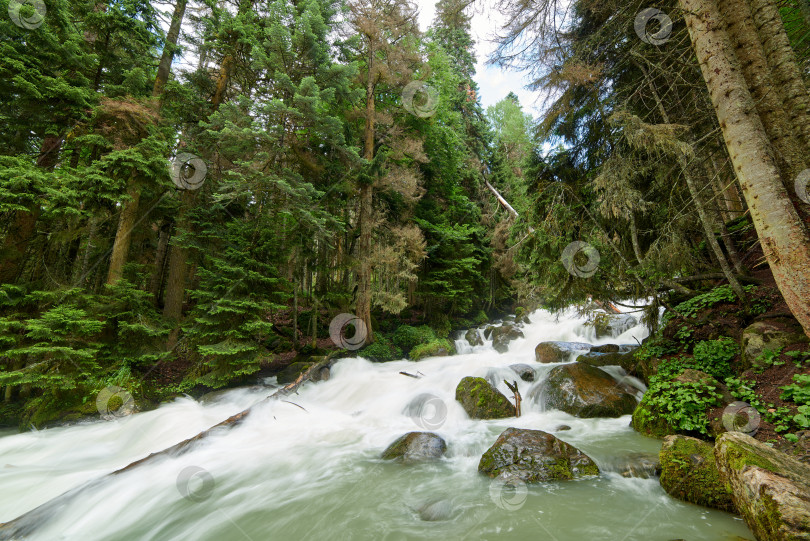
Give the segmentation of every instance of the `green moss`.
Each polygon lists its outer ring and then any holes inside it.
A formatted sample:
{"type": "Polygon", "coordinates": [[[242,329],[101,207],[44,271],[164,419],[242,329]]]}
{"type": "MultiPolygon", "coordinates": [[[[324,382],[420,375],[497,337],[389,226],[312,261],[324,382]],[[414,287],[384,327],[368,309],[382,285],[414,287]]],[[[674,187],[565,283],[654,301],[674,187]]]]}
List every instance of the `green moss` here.
{"type": "Polygon", "coordinates": [[[456,391],[456,400],[460,402],[470,417],[480,419],[494,419],[512,417],[515,413],[514,407],[504,395],[494,388],[484,378],[464,377],[458,385],[456,391]]]}
{"type": "Polygon", "coordinates": [[[661,486],[672,496],[688,502],[734,512],[730,489],[721,481],[715,460],[712,444],[698,439],[682,436],[673,436],[666,441],[659,455],[662,469],[660,480],[661,486]]]}
{"type": "Polygon", "coordinates": [[[411,350],[410,359],[416,361],[427,357],[436,356],[445,356],[455,353],[455,349],[452,343],[447,339],[434,339],[427,343],[417,345],[411,350]]]}

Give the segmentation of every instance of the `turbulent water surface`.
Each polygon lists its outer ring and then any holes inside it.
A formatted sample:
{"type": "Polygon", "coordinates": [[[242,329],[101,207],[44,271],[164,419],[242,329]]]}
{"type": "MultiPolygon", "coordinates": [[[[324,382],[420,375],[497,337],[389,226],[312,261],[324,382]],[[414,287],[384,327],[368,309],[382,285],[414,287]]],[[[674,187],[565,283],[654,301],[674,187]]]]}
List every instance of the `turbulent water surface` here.
{"type": "MultiPolygon", "coordinates": [[[[687,504],[669,497],[654,479],[624,478],[610,465],[622,457],[639,452],[657,453],[661,442],[633,433],[627,416],[617,419],[578,419],[556,410],[546,411],[527,400],[521,418],[487,421],[470,420],[453,397],[459,379],[467,375],[517,379],[507,366],[516,362],[537,366],[540,381],[552,366],[534,364],[534,345],[547,339],[598,343],[633,343],[647,334],[642,327],[634,327],[616,338],[593,340],[592,331],[570,312],[558,318],[539,310],[523,329],[526,338],[513,341],[508,352],[500,355],[487,344],[450,357],[376,364],[352,357],[334,365],[331,380],[305,386],[287,402],[277,401],[260,405],[242,424],[201,441],[191,452],[161,459],[106,479],[104,475],[200,432],[269,395],[270,388],[234,390],[200,402],[185,398],[152,411],[108,421],[18,434],[0,433],[0,522],[9,521],[76,487],[86,487],[45,507],[31,519],[30,540],[154,540],[445,539],[636,540],[642,541],[754,539],[741,520],[732,515],[687,504]],[[593,457],[604,471],[598,478],[507,488],[477,473],[478,459],[504,429],[511,426],[552,431],[562,423],[572,428],[555,434],[593,457]],[[399,435],[418,430],[435,431],[448,442],[448,456],[437,463],[407,466],[379,461],[380,452],[399,435]],[[400,370],[424,375],[420,380],[400,375],[400,370]]],[[[524,397],[528,395],[530,383],[521,383],[524,397]]]]}

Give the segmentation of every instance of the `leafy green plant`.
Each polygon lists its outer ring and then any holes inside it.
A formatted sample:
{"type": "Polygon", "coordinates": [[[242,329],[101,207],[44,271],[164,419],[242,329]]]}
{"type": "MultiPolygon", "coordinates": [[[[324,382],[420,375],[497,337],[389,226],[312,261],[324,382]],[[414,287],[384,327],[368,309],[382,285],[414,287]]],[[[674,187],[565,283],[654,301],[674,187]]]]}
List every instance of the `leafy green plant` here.
{"type": "Polygon", "coordinates": [[[785,362],[780,360],[782,347],[773,350],[767,349],[760,354],[757,358],[755,365],[756,366],[755,371],[759,373],[772,366],[780,366],[785,364],[785,362]]]}
{"type": "Polygon", "coordinates": [[[708,435],[708,419],[705,413],[710,409],[722,405],[722,396],[714,385],[708,385],[701,382],[684,382],[672,380],[667,381],[656,379],[651,385],[648,391],[646,406],[651,410],[655,410],[662,419],[674,429],[678,431],[693,432],[708,435]]]}
{"type": "MultiPolygon", "coordinates": [[[[723,302],[736,302],[737,298],[730,285],[722,285],[702,294],[696,296],[675,306],[674,309],[676,313],[686,318],[694,317],[698,313],[704,309],[723,302]]],[[[745,292],[752,293],[755,289],[755,285],[750,285],[743,288],[745,292]]],[[[664,319],[665,323],[677,315],[672,313],[666,313],[664,319]]]]}
{"type": "Polygon", "coordinates": [[[780,398],[792,401],[800,405],[810,405],[810,374],[795,374],[793,377],[793,383],[781,387],[782,391],[780,398]]]}
{"type": "Polygon", "coordinates": [[[732,371],[730,361],[739,354],[739,347],[733,338],[723,337],[716,340],[708,340],[699,342],[694,349],[694,356],[697,366],[703,371],[721,380],[731,375],[732,371]]]}

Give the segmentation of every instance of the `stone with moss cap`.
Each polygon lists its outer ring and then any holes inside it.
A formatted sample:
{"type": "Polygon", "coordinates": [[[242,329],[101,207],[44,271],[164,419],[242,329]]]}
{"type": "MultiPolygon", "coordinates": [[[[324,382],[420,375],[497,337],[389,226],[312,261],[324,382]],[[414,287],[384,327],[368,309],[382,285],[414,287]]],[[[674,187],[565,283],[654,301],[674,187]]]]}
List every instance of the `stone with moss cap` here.
{"type": "Polygon", "coordinates": [[[679,435],[672,435],[665,438],[659,456],[661,467],[660,484],[668,494],[678,499],[695,504],[719,509],[731,512],[735,511],[730,490],[721,481],[713,452],[714,446],[710,443],[696,438],[679,435]]]}
{"type": "Polygon", "coordinates": [[[515,415],[515,408],[506,397],[490,384],[486,379],[478,377],[464,377],[457,386],[455,398],[462,406],[470,417],[476,419],[496,419],[512,417],[515,415]]]}
{"type": "Polygon", "coordinates": [[[609,374],[598,368],[577,362],[553,368],[544,382],[531,392],[530,398],[535,398],[547,405],[581,418],[604,417],[619,417],[633,412],[637,403],[633,390],[627,386],[619,384],[609,374]]]}
{"type": "Polygon", "coordinates": [[[420,344],[414,347],[409,354],[409,358],[414,361],[420,360],[427,357],[444,356],[448,356],[455,353],[455,347],[448,339],[440,338],[426,343],[420,344]]]}
{"type": "Polygon", "coordinates": [[[599,469],[592,459],[576,448],[548,433],[538,430],[508,428],[501,434],[493,445],[483,454],[478,467],[478,471],[490,477],[518,478],[527,483],[575,479],[580,477],[598,475],[599,469]]]}
{"type": "Polygon", "coordinates": [[[732,493],[733,503],[759,541],[810,540],[810,467],[792,457],[740,432],[723,433],[717,440],[714,451],[720,479],[732,493]]]}

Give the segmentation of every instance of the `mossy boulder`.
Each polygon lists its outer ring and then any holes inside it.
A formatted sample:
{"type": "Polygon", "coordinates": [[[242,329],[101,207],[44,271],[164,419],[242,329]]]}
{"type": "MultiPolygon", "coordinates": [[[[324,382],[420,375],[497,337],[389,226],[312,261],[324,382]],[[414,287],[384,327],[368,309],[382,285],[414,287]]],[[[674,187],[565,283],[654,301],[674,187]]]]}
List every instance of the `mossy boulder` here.
{"type": "Polygon", "coordinates": [[[556,408],[575,416],[584,418],[599,417],[619,417],[633,412],[636,407],[637,401],[632,389],[618,383],[608,374],[601,369],[585,364],[576,362],[553,368],[549,373],[547,379],[529,394],[531,398],[538,400],[548,406],[556,408]]]}
{"type": "Polygon", "coordinates": [[[385,460],[394,460],[406,464],[437,460],[443,456],[446,451],[446,443],[444,439],[434,433],[428,432],[410,432],[400,437],[387,447],[380,457],[385,460]]]}
{"type": "Polygon", "coordinates": [[[465,377],[458,384],[455,397],[470,417],[474,419],[496,419],[512,417],[515,415],[515,408],[506,397],[490,384],[486,379],[478,377],[465,377]]]}
{"type": "Polygon", "coordinates": [[[478,331],[478,329],[470,329],[466,331],[464,336],[467,342],[472,346],[481,346],[484,344],[483,340],[478,331]]]}
{"type": "Polygon", "coordinates": [[[434,339],[427,343],[416,345],[411,351],[409,357],[411,360],[416,361],[429,357],[442,356],[448,356],[455,353],[454,345],[447,339],[434,339]]]}
{"type": "Polygon", "coordinates": [[[505,323],[500,326],[495,327],[491,334],[493,343],[493,348],[500,353],[505,353],[508,349],[510,342],[518,338],[524,338],[523,332],[513,324],[505,323]]]}
{"type": "Polygon", "coordinates": [[[714,454],[721,482],[731,491],[733,503],[746,524],[760,541],[810,540],[810,466],[802,463],[792,457],[740,432],[728,432],[719,437],[714,448],[714,454]]]}
{"type": "Polygon", "coordinates": [[[714,456],[714,446],[710,443],[696,438],[680,435],[672,435],[665,438],[659,456],[661,467],[660,484],[668,494],[678,499],[688,502],[731,512],[735,511],[731,492],[721,480],[714,456]]]}
{"type": "Polygon", "coordinates": [[[620,345],[615,344],[604,344],[606,345],[593,346],[591,349],[592,352],[601,353],[617,353],[621,351],[620,345]]]}
{"type": "Polygon", "coordinates": [[[316,363],[310,361],[298,361],[289,365],[276,375],[278,384],[283,385],[294,382],[300,375],[316,363]]]}
{"type": "Polygon", "coordinates": [[[491,478],[517,478],[528,483],[576,479],[580,477],[598,475],[599,469],[592,459],[578,449],[546,432],[538,430],[508,428],[501,434],[493,445],[483,454],[477,470],[491,478]]]}
{"type": "Polygon", "coordinates": [[[535,352],[536,361],[542,363],[555,363],[568,361],[572,353],[578,351],[590,351],[593,346],[591,344],[576,342],[550,341],[546,341],[536,345],[535,352]]]}
{"type": "Polygon", "coordinates": [[[695,435],[699,433],[698,426],[705,426],[709,435],[717,435],[725,430],[721,421],[712,422],[709,416],[714,409],[724,404],[731,404],[734,400],[727,387],[708,374],[697,370],[687,369],[663,385],[651,385],[634,411],[631,423],[634,429],[643,435],[660,438],[672,434],[695,435]],[[677,389],[687,389],[694,390],[695,395],[701,397],[701,411],[695,411],[696,403],[692,401],[685,402],[677,398],[677,389]],[[677,417],[690,420],[689,425],[695,425],[693,429],[686,429],[673,425],[668,419],[677,417]]]}
{"type": "Polygon", "coordinates": [[[808,343],[808,338],[803,332],[801,327],[795,319],[785,317],[783,318],[773,318],[755,322],[744,329],[741,338],[741,344],[743,368],[762,368],[760,356],[767,351],[775,351],[792,344],[808,343]]]}

